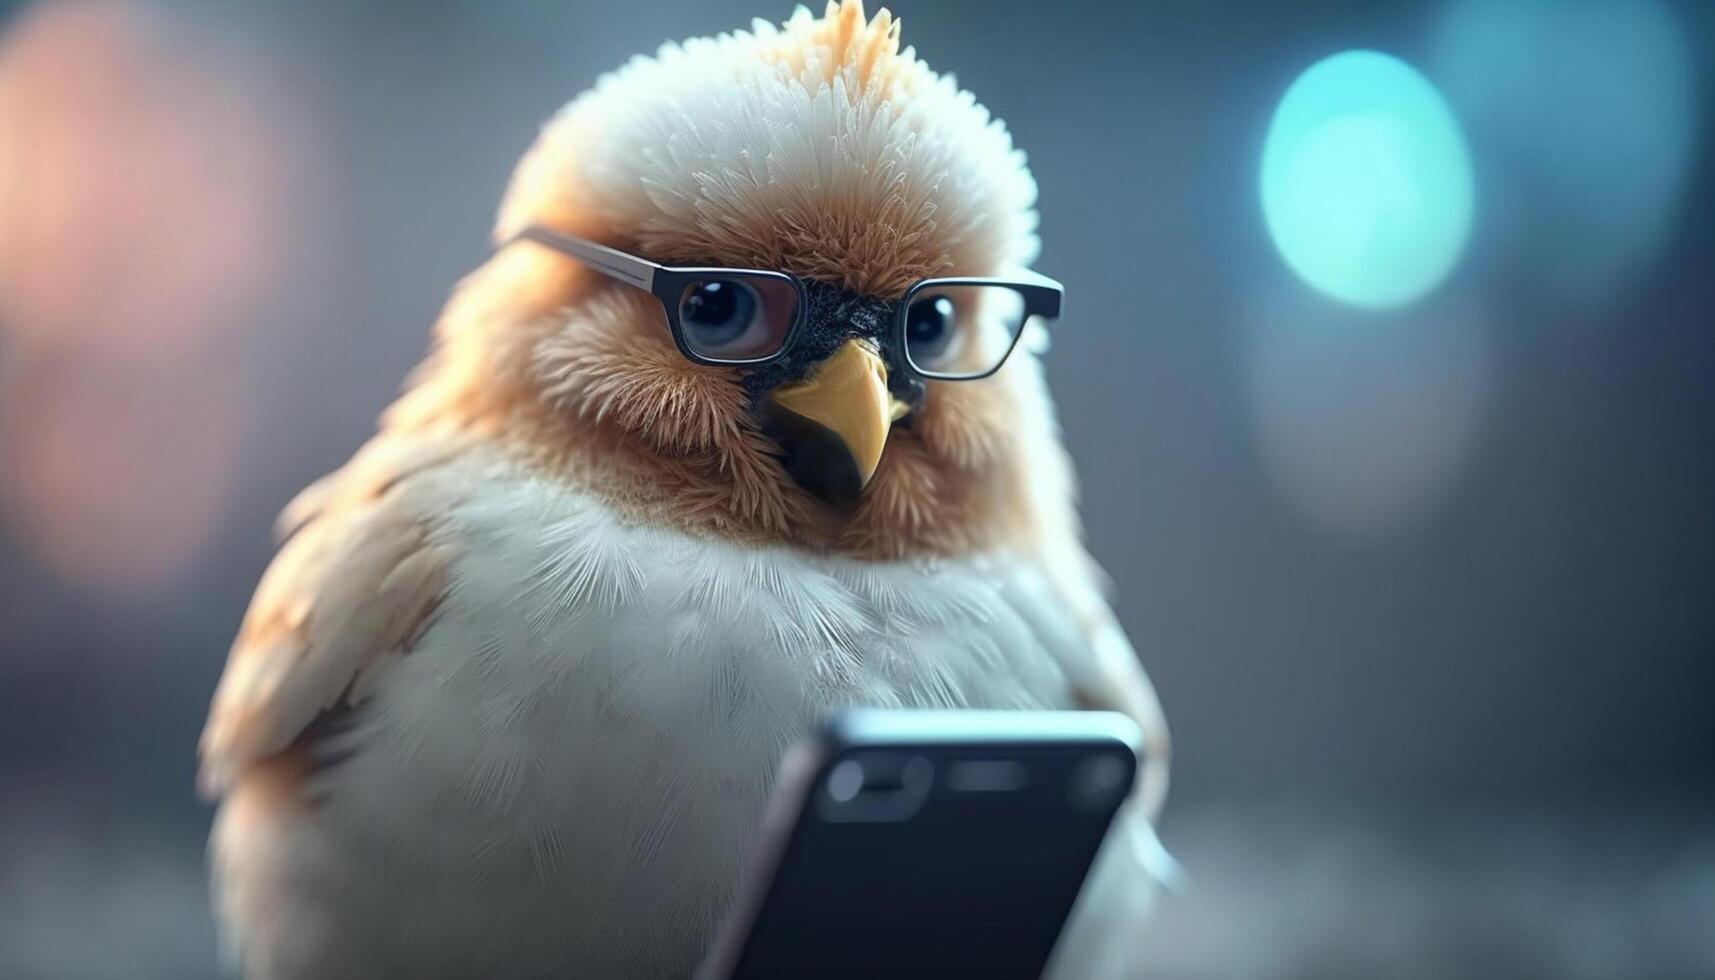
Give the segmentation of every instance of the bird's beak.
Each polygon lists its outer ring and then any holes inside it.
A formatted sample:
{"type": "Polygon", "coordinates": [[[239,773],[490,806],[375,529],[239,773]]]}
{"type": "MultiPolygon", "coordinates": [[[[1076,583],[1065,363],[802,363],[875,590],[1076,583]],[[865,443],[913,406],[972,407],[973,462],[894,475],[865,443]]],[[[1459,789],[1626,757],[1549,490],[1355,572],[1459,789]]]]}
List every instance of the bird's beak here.
{"type": "Polygon", "coordinates": [[[834,354],[815,367],[809,378],[776,388],[769,398],[770,428],[783,449],[785,466],[797,481],[827,502],[841,507],[854,504],[876,471],[893,422],[907,415],[910,408],[890,394],[886,366],[867,342],[847,340],[834,354]]]}

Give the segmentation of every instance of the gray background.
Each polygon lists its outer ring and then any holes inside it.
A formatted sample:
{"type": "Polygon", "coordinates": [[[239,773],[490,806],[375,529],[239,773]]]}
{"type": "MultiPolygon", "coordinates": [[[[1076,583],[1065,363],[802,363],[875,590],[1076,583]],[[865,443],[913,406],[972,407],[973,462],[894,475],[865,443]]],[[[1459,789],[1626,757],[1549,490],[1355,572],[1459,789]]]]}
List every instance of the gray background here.
{"type": "MultiPolygon", "coordinates": [[[[905,40],[1006,120],[1041,184],[1042,270],[1065,279],[1069,299],[1048,360],[1096,554],[1115,580],[1117,610],[1155,679],[1174,726],[1178,757],[1164,836],[1192,877],[1139,939],[1139,977],[1523,976],[1715,976],[1715,359],[1709,79],[1715,20],[1706,4],[1664,7],[1691,68],[1685,164],[1673,187],[1645,187],[1667,216],[1623,261],[1564,259],[1611,233],[1533,167],[1532,133],[1485,115],[1488,93],[1436,76],[1443,3],[1040,4],[901,2],[905,40]],[[1256,172],[1268,116],[1293,76],[1325,53],[1379,47],[1421,67],[1448,93],[1476,159],[1478,202],[1471,246],[1447,283],[1420,304],[1394,315],[1346,312],[1293,279],[1271,245],[1257,205],[1256,172]]],[[[271,550],[267,525],[294,490],[343,461],[402,382],[452,282],[481,261],[499,189],[543,118],[633,52],[790,12],[785,3],[181,3],[139,8],[219,85],[186,90],[266,127],[264,276],[173,381],[132,380],[124,360],[32,355],[27,330],[0,322],[0,386],[53,389],[55,411],[125,418],[124,445],[96,488],[116,526],[148,525],[183,498],[204,532],[173,562],[114,578],[57,555],[43,505],[77,526],[79,498],[0,512],[0,972],[5,977],[203,976],[216,970],[200,867],[208,812],[193,796],[194,740],[229,639],[271,550]],[[187,465],[204,430],[200,408],[232,434],[212,503],[187,488],[207,475],[187,465]],[[149,408],[207,387],[227,393],[177,413],[149,408]]],[[[22,394],[0,444],[0,487],[31,463],[16,434],[38,424],[22,394]]]]}

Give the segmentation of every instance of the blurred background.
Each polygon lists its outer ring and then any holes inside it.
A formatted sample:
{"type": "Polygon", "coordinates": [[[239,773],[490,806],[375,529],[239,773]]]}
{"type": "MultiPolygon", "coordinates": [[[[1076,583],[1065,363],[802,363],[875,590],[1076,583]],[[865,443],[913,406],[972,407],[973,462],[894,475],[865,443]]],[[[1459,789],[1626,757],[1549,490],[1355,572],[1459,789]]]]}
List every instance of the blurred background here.
{"type": "MultiPolygon", "coordinates": [[[[1047,363],[1080,477],[1094,550],[1117,582],[1116,603],[1174,722],[1178,753],[1164,836],[1191,876],[1139,938],[1139,978],[1715,977],[1715,200],[1710,148],[1715,5],[1637,0],[1085,4],[903,0],[904,39],[1007,121],[1041,183],[1042,271],[1064,278],[1070,297],[1047,363]]],[[[453,281],[482,261],[498,192],[540,122],[604,71],[664,41],[787,16],[787,2],[530,3],[51,0],[0,6],[0,977],[213,977],[217,963],[201,859],[209,812],[193,795],[194,740],[228,643],[270,551],[269,521],[297,488],[343,462],[399,387],[453,281]]]]}

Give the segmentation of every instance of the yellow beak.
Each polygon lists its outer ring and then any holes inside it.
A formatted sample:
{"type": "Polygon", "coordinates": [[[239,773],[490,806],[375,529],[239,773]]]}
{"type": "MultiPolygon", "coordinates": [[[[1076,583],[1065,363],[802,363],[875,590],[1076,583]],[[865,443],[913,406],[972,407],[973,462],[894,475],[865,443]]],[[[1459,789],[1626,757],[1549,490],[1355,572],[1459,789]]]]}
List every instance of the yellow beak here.
{"type": "Polygon", "coordinates": [[[856,467],[861,486],[867,486],[880,461],[892,423],[910,412],[910,408],[889,393],[887,369],[874,349],[859,340],[848,340],[837,352],[817,366],[806,380],[777,388],[770,397],[777,406],[816,423],[835,435],[843,444],[856,467]]]}

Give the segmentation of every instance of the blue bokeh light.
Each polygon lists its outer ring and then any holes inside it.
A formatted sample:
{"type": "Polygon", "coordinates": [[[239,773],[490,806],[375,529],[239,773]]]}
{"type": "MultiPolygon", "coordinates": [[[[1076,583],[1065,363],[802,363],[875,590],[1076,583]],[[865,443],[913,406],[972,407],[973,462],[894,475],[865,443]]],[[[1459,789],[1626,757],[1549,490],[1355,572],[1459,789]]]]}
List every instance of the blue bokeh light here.
{"type": "Polygon", "coordinates": [[[1582,304],[1625,283],[1649,259],[1676,221],[1696,139],[1695,69],[1686,32],[1675,12],[1659,0],[1633,0],[1625,3],[1578,0],[1454,0],[1438,24],[1428,64],[1467,126],[1485,161],[1486,195],[1511,221],[1497,229],[1499,255],[1515,265],[1520,278],[1535,287],[1582,304]]]}
{"type": "Polygon", "coordinates": [[[1401,60],[1379,52],[1358,50],[1328,56],[1303,72],[1286,91],[1267,130],[1260,179],[1262,208],[1271,237],[1288,265],[1310,285],[1346,303],[1365,308],[1394,308],[1419,298],[1445,280],[1469,240],[1474,196],[1471,159],[1463,134],[1447,103],[1423,75],[1401,60]]]}

